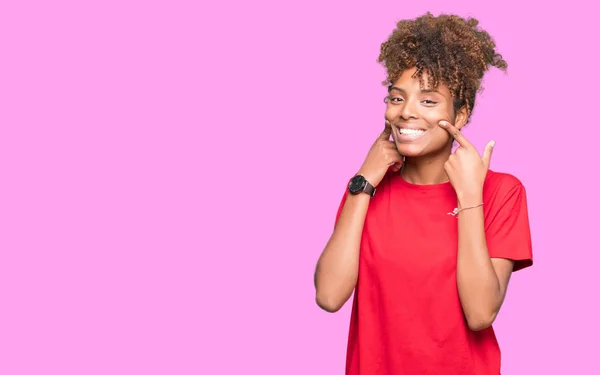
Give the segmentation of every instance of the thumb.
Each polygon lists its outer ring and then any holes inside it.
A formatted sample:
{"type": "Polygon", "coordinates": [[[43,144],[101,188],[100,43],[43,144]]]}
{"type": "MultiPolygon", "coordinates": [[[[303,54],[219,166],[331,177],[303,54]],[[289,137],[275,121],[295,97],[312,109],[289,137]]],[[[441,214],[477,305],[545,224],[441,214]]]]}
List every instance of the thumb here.
{"type": "Polygon", "coordinates": [[[490,164],[492,155],[493,149],[495,145],[495,141],[491,140],[486,146],[483,153],[482,159],[486,169],[489,169],[490,164]]]}

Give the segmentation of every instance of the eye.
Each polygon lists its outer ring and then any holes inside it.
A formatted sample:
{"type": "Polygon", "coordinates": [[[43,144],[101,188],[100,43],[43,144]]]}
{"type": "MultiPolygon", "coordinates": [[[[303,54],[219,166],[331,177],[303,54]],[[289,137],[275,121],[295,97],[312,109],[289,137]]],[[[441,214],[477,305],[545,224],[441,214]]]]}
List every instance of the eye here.
{"type": "Polygon", "coordinates": [[[437,102],[430,100],[423,100],[423,102],[425,105],[429,105],[429,106],[437,104],[439,102],[437,102]]]}
{"type": "Polygon", "coordinates": [[[399,97],[394,97],[390,98],[390,100],[392,103],[399,103],[403,101],[403,98],[399,97]]]}

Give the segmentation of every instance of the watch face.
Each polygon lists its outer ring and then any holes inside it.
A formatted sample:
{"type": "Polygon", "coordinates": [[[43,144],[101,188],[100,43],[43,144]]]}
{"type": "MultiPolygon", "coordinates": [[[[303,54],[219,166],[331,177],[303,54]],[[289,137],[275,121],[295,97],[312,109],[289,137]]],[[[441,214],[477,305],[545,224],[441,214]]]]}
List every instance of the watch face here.
{"type": "Polygon", "coordinates": [[[348,187],[349,187],[350,192],[355,194],[362,191],[364,189],[365,183],[366,181],[364,177],[360,175],[356,175],[358,176],[353,177],[350,182],[348,187]]]}

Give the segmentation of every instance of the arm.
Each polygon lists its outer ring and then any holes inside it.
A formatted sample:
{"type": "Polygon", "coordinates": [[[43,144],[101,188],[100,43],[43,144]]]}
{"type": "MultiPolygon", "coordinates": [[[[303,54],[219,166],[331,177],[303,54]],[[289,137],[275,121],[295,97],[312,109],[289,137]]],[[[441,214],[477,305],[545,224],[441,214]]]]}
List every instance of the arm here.
{"type": "Polygon", "coordinates": [[[359,251],[363,228],[370,199],[370,195],[364,194],[348,195],[333,233],[330,238],[318,261],[315,273],[316,301],[321,308],[329,312],[337,312],[350,297],[357,281],[359,260],[359,251]]]}
{"type": "Polygon", "coordinates": [[[485,329],[493,323],[500,309],[505,297],[511,273],[532,264],[531,244],[525,194],[521,184],[513,181],[512,187],[503,198],[501,210],[495,214],[487,229],[484,223],[484,215],[482,207],[472,208],[482,203],[483,187],[490,163],[494,141],[487,144],[482,157],[458,129],[446,121],[439,122],[460,145],[445,164],[444,168],[456,192],[459,208],[469,208],[458,213],[458,239],[457,284],[461,305],[470,328],[474,330],[485,329]]]}
{"type": "MultiPolygon", "coordinates": [[[[487,246],[484,228],[484,216],[482,206],[472,209],[466,209],[458,214],[458,247],[457,282],[460,300],[467,321],[470,328],[475,331],[487,328],[492,325],[503,303],[514,264],[513,260],[497,258],[490,258],[487,246]]],[[[466,207],[473,207],[482,202],[481,198],[464,198],[464,206],[459,198],[459,208],[466,207]]]]}
{"type": "MultiPolygon", "coordinates": [[[[333,232],[317,263],[314,279],[316,291],[316,302],[323,309],[329,312],[336,312],[342,307],[352,294],[358,280],[359,254],[361,239],[366,216],[371,197],[367,194],[361,193],[357,195],[347,194],[333,232]]],[[[399,168],[403,160],[394,143],[389,140],[391,132],[391,125],[386,121],[386,126],[371,148],[358,174],[362,175],[376,188],[389,168],[399,168]]]]}

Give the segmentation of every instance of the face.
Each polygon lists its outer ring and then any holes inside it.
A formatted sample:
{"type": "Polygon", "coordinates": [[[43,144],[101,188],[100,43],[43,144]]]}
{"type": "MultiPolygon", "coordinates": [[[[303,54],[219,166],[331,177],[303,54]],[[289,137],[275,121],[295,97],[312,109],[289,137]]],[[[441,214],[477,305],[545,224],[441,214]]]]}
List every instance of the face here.
{"type": "Polygon", "coordinates": [[[417,68],[413,68],[406,71],[395,81],[390,89],[385,117],[392,125],[392,137],[395,142],[400,154],[409,157],[415,157],[434,154],[444,150],[450,150],[452,146],[451,138],[447,131],[438,125],[439,121],[444,120],[448,121],[460,129],[466,121],[466,110],[464,109],[454,114],[453,99],[447,86],[440,84],[435,89],[428,87],[427,73],[423,76],[425,85],[421,89],[418,77],[411,78],[417,68]]]}

